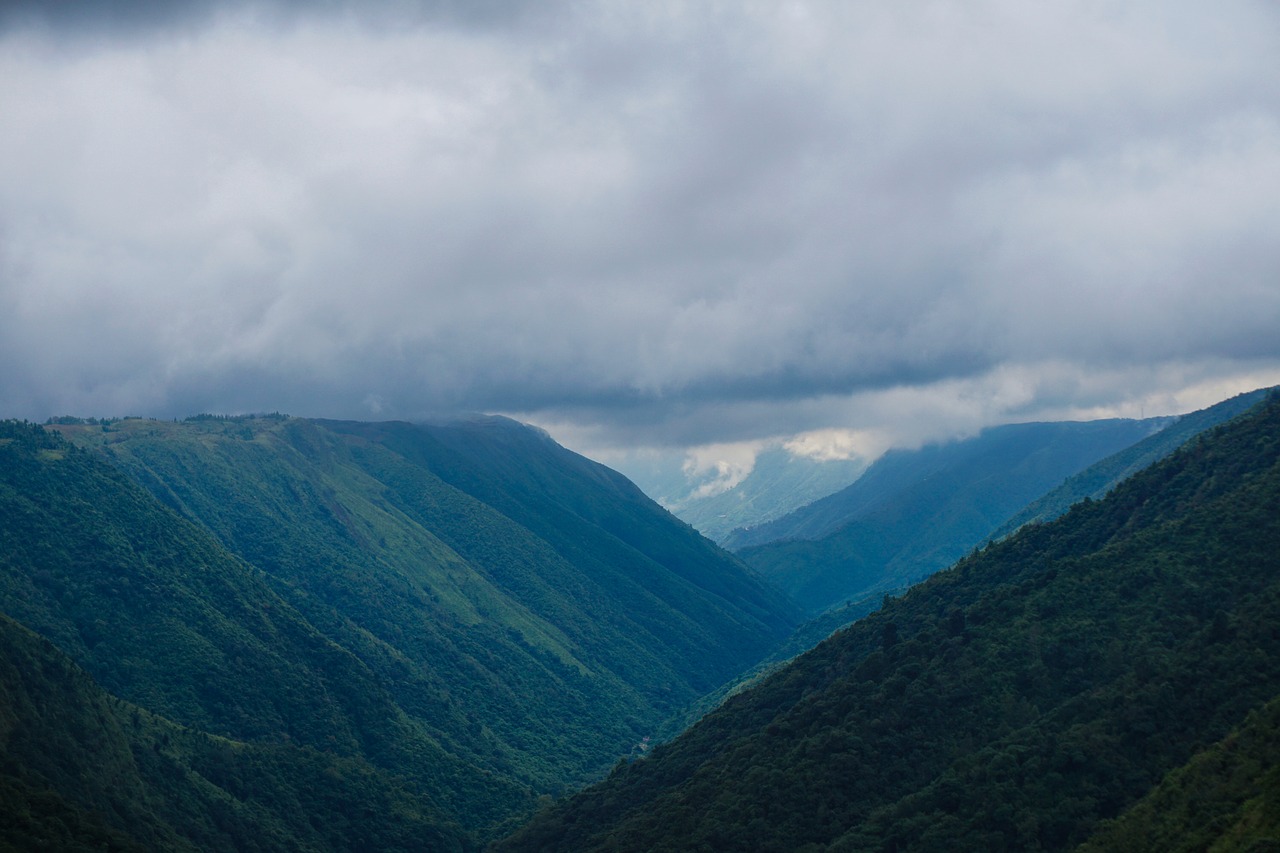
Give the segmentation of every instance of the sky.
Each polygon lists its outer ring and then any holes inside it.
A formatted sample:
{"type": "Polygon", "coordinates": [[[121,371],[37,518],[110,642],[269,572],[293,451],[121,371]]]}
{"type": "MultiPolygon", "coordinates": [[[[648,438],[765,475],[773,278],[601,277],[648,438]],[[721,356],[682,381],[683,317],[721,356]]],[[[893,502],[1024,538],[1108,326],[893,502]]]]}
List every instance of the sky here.
{"type": "Polygon", "coordinates": [[[1270,1],[1082,0],[704,2],[214,2],[11,0],[0,5],[0,416],[25,418],[266,412],[373,420],[426,418],[453,411],[499,412],[543,426],[566,445],[606,460],[647,448],[711,465],[779,440],[812,456],[867,454],[1013,421],[1169,414],[1280,381],[1280,5],[1270,1]]]}

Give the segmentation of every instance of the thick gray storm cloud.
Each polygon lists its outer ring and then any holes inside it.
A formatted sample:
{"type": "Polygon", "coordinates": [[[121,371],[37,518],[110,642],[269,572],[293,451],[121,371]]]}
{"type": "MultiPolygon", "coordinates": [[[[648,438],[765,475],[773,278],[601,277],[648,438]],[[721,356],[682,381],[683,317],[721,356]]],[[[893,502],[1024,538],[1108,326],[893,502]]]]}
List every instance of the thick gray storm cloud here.
{"type": "Polygon", "coordinates": [[[1074,2],[480,3],[8,3],[0,20],[0,415],[25,417],[259,411],[361,418],[415,417],[450,409],[501,411],[543,423],[587,445],[690,445],[838,429],[876,429],[922,437],[1003,420],[1185,408],[1280,378],[1280,9],[1270,2],[1074,2]]]}

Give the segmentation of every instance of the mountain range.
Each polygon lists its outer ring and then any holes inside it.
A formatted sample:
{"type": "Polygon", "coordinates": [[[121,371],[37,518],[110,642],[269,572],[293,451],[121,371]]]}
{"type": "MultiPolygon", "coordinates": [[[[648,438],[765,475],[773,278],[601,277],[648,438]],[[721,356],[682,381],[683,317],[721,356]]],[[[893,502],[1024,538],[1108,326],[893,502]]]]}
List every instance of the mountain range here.
{"type": "Polygon", "coordinates": [[[0,422],[0,849],[96,850],[556,850],[742,850],[1169,849],[1168,839],[1196,838],[1242,850],[1279,826],[1274,768],[1280,652],[1276,644],[1280,402],[1265,390],[1174,421],[1020,425],[887,461],[861,479],[891,486],[853,506],[894,507],[917,531],[901,538],[915,568],[881,574],[864,595],[802,624],[805,611],[751,567],[664,510],[621,475],[565,449],[534,428],[493,416],[430,424],[326,421],[278,416],[0,422]],[[967,535],[977,517],[989,544],[899,596],[931,558],[967,535]],[[1074,468],[1057,489],[1041,486],[1055,466],[1074,468]],[[999,518],[1007,492],[1036,495],[999,518]],[[1088,466],[1106,441],[1122,448],[1088,466]]]}
{"type": "Polygon", "coordinates": [[[1277,840],[1276,698],[1280,692],[1280,448],[1280,398],[1274,397],[1119,484],[1102,500],[1085,500],[1054,522],[1032,524],[919,584],[723,705],[645,759],[617,767],[609,779],[545,811],[496,850],[671,851],[698,850],[805,851],[1067,850],[1273,849],[1277,840]]]}
{"type": "Polygon", "coordinates": [[[1050,520],[1083,498],[1099,498],[1129,475],[1168,455],[1191,437],[1248,409],[1268,392],[1264,388],[1178,418],[1015,424],[988,429],[973,438],[886,453],[851,485],[772,522],[732,532],[723,542],[759,573],[815,615],[837,605],[905,587],[948,565],[993,538],[1000,538],[1032,520],[1050,520]]]}
{"type": "Polygon", "coordinates": [[[1165,426],[1167,421],[1102,420],[1089,422],[1027,423],[990,428],[969,439],[886,453],[849,487],[768,524],[734,533],[726,542],[748,564],[813,614],[874,592],[905,586],[953,563],[977,545],[1010,516],[1085,467],[1131,445],[1165,426]]]}

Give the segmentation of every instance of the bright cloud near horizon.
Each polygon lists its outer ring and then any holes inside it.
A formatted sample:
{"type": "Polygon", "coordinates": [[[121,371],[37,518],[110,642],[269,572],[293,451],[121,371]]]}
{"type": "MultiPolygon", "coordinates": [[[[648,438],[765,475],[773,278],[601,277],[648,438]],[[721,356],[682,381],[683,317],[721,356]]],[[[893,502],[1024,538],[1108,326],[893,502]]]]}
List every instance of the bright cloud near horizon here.
{"type": "Polygon", "coordinates": [[[913,443],[1004,421],[1186,411],[1280,379],[1280,7],[1271,2],[937,0],[933,2],[349,2],[7,2],[0,22],[0,417],[278,411],[313,416],[410,419],[453,410],[501,412],[540,424],[573,448],[681,447],[789,441],[809,455],[840,453],[857,441],[913,443]]]}

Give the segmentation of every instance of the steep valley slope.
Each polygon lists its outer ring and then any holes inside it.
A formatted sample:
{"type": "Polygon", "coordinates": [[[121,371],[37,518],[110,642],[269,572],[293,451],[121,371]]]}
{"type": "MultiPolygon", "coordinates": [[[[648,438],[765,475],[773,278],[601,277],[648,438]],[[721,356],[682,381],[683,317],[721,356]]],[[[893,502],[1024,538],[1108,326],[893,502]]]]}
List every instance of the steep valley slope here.
{"type": "MultiPolygon", "coordinates": [[[[49,640],[106,693],[172,725],[226,742],[228,754],[249,755],[268,746],[322,772],[320,755],[349,762],[383,798],[408,797],[422,822],[464,846],[476,843],[543,795],[560,793],[597,776],[630,751],[674,710],[756,662],[799,621],[795,609],[731,558],[647,499],[624,478],[561,447],[536,430],[500,418],[437,426],[324,422],[276,417],[60,424],[56,432],[8,421],[0,439],[0,611],[49,640]]],[[[192,841],[182,814],[159,811],[171,834],[192,841]]],[[[256,789],[247,809],[269,812],[278,795],[256,789]]],[[[205,774],[202,782],[236,801],[235,784],[205,774]]],[[[52,788],[77,809],[90,802],[52,788]]]]}
{"type": "Polygon", "coordinates": [[[697,850],[804,851],[1067,850],[1089,841],[1095,850],[1121,850],[1148,825],[1176,833],[1189,826],[1209,837],[1256,839],[1274,825],[1275,763],[1260,766],[1193,758],[1243,725],[1239,736],[1266,743],[1267,725],[1245,720],[1280,693],[1280,397],[1275,397],[1120,484],[1104,500],[1083,502],[1057,521],[1029,526],[927,580],[729,701],[649,757],[618,768],[606,781],[558,804],[495,848],[502,851],[674,851],[697,850]],[[1141,803],[1168,777],[1156,801],[1176,804],[1187,779],[1239,781],[1197,819],[1194,807],[1163,822],[1141,803]]]}

